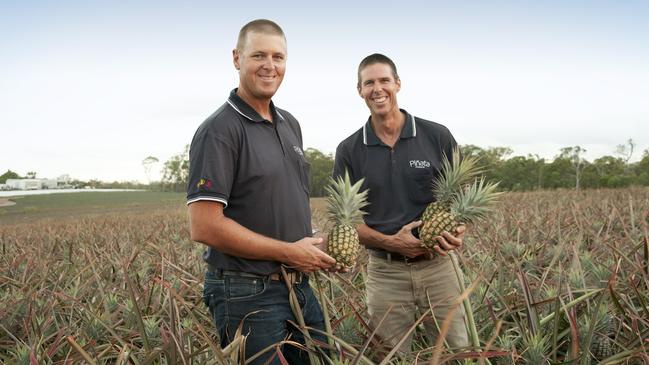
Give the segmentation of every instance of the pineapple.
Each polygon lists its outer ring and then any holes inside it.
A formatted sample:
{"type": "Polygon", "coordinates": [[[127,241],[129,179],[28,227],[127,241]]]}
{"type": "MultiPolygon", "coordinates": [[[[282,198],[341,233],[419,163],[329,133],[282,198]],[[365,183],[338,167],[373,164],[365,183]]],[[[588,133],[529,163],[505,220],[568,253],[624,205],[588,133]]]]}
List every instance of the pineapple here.
{"type": "Polygon", "coordinates": [[[461,160],[457,149],[453,150],[452,162],[445,156],[442,165],[442,174],[433,184],[433,191],[436,201],[428,205],[422,215],[423,224],[420,229],[419,234],[423,246],[432,249],[436,244],[434,237],[438,236],[444,231],[451,232],[460,225],[481,219],[489,212],[489,205],[494,202],[501,193],[495,191],[498,183],[486,183],[483,177],[476,178],[481,172],[477,165],[477,158],[469,157],[461,160]],[[472,179],[473,183],[467,185],[472,179]]]}
{"type": "Polygon", "coordinates": [[[474,157],[469,157],[462,159],[459,158],[459,152],[456,148],[453,152],[452,161],[451,163],[445,155],[442,164],[442,176],[433,182],[433,190],[436,200],[428,205],[422,215],[421,221],[430,221],[432,217],[444,211],[450,211],[450,203],[457,192],[460,188],[482,172],[477,166],[478,159],[474,157]]]}
{"type": "Polygon", "coordinates": [[[350,267],[354,265],[360,247],[359,238],[355,226],[363,222],[361,217],[365,214],[361,209],[367,205],[367,198],[368,190],[359,193],[364,178],[352,185],[350,179],[348,172],[346,170],[344,178],[339,176],[336,180],[331,179],[329,185],[325,188],[328,194],[327,200],[328,204],[327,210],[329,217],[329,221],[333,223],[333,227],[328,234],[327,252],[337,261],[337,267],[350,267]]]}
{"type": "Polygon", "coordinates": [[[601,361],[614,355],[617,351],[614,339],[615,335],[615,324],[610,311],[605,305],[598,308],[595,319],[595,331],[594,331],[589,350],[594,360],[601,361]]]}

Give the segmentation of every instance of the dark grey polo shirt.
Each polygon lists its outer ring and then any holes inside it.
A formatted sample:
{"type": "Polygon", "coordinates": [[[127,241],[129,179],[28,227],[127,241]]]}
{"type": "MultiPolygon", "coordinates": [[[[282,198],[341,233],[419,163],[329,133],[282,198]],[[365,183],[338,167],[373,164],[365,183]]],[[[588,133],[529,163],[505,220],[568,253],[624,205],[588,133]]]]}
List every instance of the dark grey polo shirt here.
{"type": "MultiPolygon", "coordinates": [[[[268,237],[290,242],[312,235],[309,202],[309,166],[303,155],[301,130],[297,120],[289,113],[270,104],[274,123],[265,120],[240,98],[236,94],[236,88],[231,93],[226,103],[200,125],[192,140],[189,156],[190,163],[187,196],[187,204],[202,200],[217,201],[225,205],[224,215],[253,231],[268,237]]],[[[208,247],[204,255],[205,261],[218,268],[261,274],[268,274],[279,271],[279,262],[250,260],[228,255],[208,247]]]]}
{"type": "Polygon", "coordinates": [[[365,178],[363,189],[369,188],[368,200],[370,205],[366,208],[365,223],[370,227],[385,234],[394,234],[403,226],[420,218],[427,205],[434,200],[432,189],[433,180],[439,176],[444,153],[450,157],[456,142],[448,129],[440,124],[415,117],[402,110],[406,118],[400,137],[393,149],[386,145],[375,135],[369,118],[363,127],[339,144],[336,152],[333,177],[342,176],[347,168],[353,182],[365,178]]]}

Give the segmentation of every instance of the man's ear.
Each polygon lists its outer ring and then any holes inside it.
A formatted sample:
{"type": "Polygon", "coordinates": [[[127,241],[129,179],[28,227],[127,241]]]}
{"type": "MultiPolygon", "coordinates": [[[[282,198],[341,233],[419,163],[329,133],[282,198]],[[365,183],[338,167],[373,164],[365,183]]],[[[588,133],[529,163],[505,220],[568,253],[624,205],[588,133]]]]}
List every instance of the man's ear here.
{"type": "Polygon", "coordinates": [[[240,70],[240,55],[238,50],[237,49],[233,49],[232,53],[233,55],[233,63],[236,69],[239,70],[240,70]]]}
{"type": "Polygon", "coordinates": [[[401,87],[401,83],[400,78],[397,78],[395,81],[395,82],[397,86],[397,92],[399,92],[401,87]]]}

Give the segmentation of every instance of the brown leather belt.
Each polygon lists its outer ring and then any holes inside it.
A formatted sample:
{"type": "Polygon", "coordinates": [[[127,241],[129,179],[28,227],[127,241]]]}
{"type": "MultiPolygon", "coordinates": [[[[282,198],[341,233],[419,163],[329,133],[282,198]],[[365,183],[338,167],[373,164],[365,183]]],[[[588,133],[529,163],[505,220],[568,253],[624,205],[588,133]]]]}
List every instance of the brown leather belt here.
{"type": "MultiPolygon", "coordinates": [[[[273,281],[279,281],[284,282],[284,277],[281,272],[273,273],[269,275],[258,274],[238,271],[217,269],[210,265],[208,265],[208,272],[214,273],[217,278],[221,278],[227,276],[244,277],[265,279],[267,278],[273,281]]],[[[306,276],[306,275],[300,272],[296,271],[287,271],[286,277],[290,283],[297,284],[301,283],[306,276]]]]}
{"type": "MultiPolygon", "coordinates": [[[[295,271],[291,271],[286,273],[286,277],[290,283],[297,284],[301,283],[302,280],[305,275],[303,273],[295,271]]],[[[270,280],[279,281],[284,281],[283,275],[280,271],[279,273],[274,273],[269,275],[270,280]]]]}
{"type": "Polygon", "coordinates": [[[381,250],[370,249],[369,251],[372,256],[384,259],[388,261],[394,261],[403,262],[407,264],[414,263],[426,260],[432,259],[432,255],[423,254],[412,258],[396,253],[389,252],[381,250]]]}

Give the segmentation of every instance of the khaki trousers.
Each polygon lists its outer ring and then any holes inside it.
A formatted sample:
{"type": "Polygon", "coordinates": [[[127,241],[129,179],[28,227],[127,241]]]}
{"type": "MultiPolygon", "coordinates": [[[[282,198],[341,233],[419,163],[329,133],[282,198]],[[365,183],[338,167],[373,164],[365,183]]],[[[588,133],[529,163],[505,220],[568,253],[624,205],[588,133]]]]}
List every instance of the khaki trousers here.
{"type": "MultiPolygon", "coordinates": [[[[385,345],[393,349],[425,311],[432,308],[432,314],[423,323],[430,345],[434,345],[442,325],[454,307],[455,313],[445,339],[451,349],[469,346],[465,320],[465,312],[462,304],[457,305],[456,300],[461,293],[459,283],[450,256],[437,256],[431,260],[426,260],[408,264],[402,261],[390,261],[370,255],[368,266],[368,277],[366,285],[370,322],[375,328],[389,309],[387,317],[378,328],[377,333],[385,345]]],[[[400,347],[399,352],[410,352],[414,330],[412,331],[400,347]]],[[[460,280],[464,280],[459,267],[460,280]]]]}

